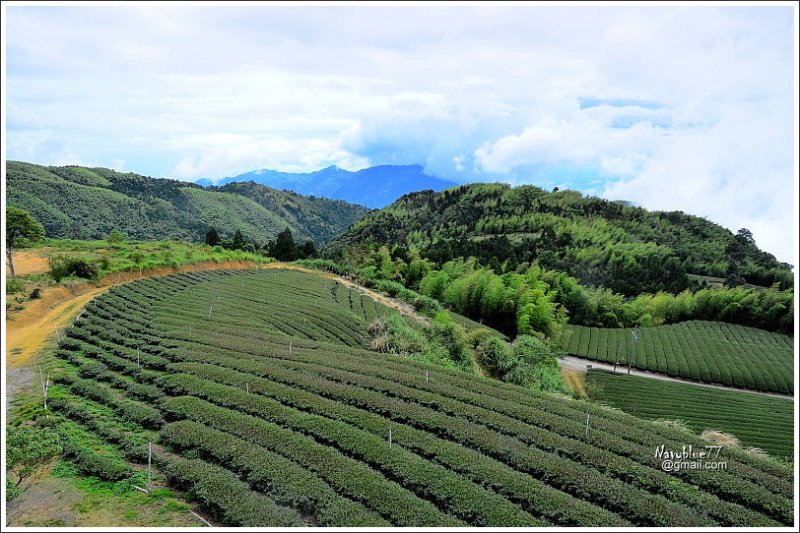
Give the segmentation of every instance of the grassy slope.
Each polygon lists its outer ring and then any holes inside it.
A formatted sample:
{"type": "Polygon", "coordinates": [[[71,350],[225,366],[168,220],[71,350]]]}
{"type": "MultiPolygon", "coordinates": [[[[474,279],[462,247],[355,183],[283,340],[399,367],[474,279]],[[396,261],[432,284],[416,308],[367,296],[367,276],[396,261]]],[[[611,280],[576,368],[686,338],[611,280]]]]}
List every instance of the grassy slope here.
{"type": "MultiPolygon", "coordinates": [[[[250,485],[226,482],[241,498],[206,493],[205,499],[223,498],[228,524],[248,521],[243,503],[265,498],[278,503],[263,520],[295,520],[280,507],[296,505],[295,475],[309,479],[301,486],[337,496],[332,501],[351,510],[337,517],[319,500],[304,509],[313,519],[352,526],[356,516],[365,523],[432,524],[624,525],[625,520],[640,524],[766,524],[791,517],[791,473],[788,468],[736,451],[725,451],[731,466],[721,474],[660,472],[652,457],[654,446],[700,443],[695,437],[582,402],[534,393],[501,383],[364,350],[366,324],[381,310],[359,298],[357,303],[323,277],[305,273],[264,271],[236,273],[194,273],[134,282],[101,296],[76,325],[59,355],[69,360],[68,373],[96,358],[108,366],[101,378],[58,385],[57,392],[81,405],[87,395],[111,408],[104,420],[113,425],[123,424],[122,417],[140,416],[129,408],[134,397],[140,413],[160,390],[172,396],[163,406],[185,423],[162,426],[161,442],[177,449],[199,450],[200,457],[229,469],[250,485]],[[586,438],[582,422],[586,413],[592,414],[592,433],[586,438]],[[225,451],[231,444],[249,452],[228,459],[225,451]],[[140,339],[142,373],[132,338],[140,339]],[[387,445],[387,426],[393,429],[394,447],[387,445]],[[267,459],[281,468],[259,466],[267,459]],[[96,335],[103,331],[111,333],[105,340],[96,335]]],[[[191,485],[186,469],[200,468],[199,463],[183,464],[176,475],[191,485]]]]}
{"type": "Polygon", "coordinates": [[[687,384],[654,380],[635,376],[617,375],[601,371],[589,371],[587,378],[587,388],[591,398],[643,418],[681,420],[698,432],[708,429],[718,430],[735,435],[745,447],[755,446],[775,456],[790,457],[793,450],[793,401],[743,392],[728,391],[687,384]]]}
{"type": "MultiPolygon", "coordinates": [[[[690,321],[676,324],[640,329],[632,365],[636,368],[709,383],[718,383],[730,386],[789,394],[793,392],[793,339],[785,335],[727,323],[700,321],[690,321]]],[[[614,363],[619,350],[621,364],[625,364],[631,351],[632,334],[630,329],[611,329],[567,326],[558,341],[569,354],[614,363]]]]}

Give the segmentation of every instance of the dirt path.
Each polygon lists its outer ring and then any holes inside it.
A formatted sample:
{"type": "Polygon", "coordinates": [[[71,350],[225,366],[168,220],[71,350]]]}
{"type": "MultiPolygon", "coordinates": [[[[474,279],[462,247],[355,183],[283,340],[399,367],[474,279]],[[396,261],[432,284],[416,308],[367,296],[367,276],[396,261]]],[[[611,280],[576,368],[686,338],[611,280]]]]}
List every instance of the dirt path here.
{"type": "MultiPolygon", "coordinates": [[[[48,250],[47,248],[39,248],[35,250],[20,250],[13,253],[15,270],[16,275],[43,274],[49,271],[48,257],[41,252],[48,250]]],[[[10,276],[10,269],[6,260],[6,276],[10,276]]]]}
{"type": "MultiPolygon", "coordinates": [[[[793,400],[793,395],[788,395],[738,388],[715,384],[702,383],[686,379],[678,378],[663,374],[639,370],[632,368],[630,374],[636,376],[658,380],[675,382],[723,390],[733,391],[782,398],[790,401],[793,400]]],[[[599,369],[613,371],[615,366],[612,364],[570,356],[559,358],[559,366],[563,369],[571,371],[587,371],[587,365],[591,365],[593,369],[599,369]]],[[[617,367],[617,374],[627,374],[627,368],[617,367]]]]}

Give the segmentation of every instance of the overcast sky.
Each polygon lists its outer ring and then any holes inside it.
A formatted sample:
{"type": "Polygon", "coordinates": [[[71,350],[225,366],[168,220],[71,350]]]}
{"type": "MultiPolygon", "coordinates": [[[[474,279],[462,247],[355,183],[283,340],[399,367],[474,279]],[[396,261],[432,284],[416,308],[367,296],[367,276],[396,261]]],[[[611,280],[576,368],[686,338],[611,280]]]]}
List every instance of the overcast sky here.
{"type": "Polygon", "coordinates": [[[334,164],[351,170],[378,164],[422,164],[429,174],[454,181],[501,181],[573,188],[605,197],[632,201],[650,209],[681,210],[706,217],[731,229],[751,228],[758,244],[784,261],[794,262],[793,89],[793,12],[791,7],[545,7],[541,6],[403,7],[196,7],[142,5],[123,7],[7,7],[7,158],[46,164],[81,164],[189,180],[229,176],[259,168],[306,172],[334,164]]]}

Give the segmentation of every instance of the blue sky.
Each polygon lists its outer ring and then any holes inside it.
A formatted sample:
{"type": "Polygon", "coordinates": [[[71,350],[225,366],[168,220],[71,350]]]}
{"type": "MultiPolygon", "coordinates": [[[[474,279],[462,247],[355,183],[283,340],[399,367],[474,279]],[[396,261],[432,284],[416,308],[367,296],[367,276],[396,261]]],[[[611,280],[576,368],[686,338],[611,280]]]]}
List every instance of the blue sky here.
{"type": "Polygon", "coordinates": [[[677,209],[706,217],[734,230],[748,226],[761,246],[785,261],[794,262],[796,238],[786,238],[793,225],[793,11],[791,7],[591,6],[414,6],[323,7],[134,5],[121,7],[6,7],[7,81],[7,158],[47,164],[82,164],[188,180],[224,177],[259,168],[304,172],[335,164],[352,170],[378,164],[422,164],[429,174],[459,182],[490,180],[575,188],[608,198],[628,200],[652,209],[677,209]]]}

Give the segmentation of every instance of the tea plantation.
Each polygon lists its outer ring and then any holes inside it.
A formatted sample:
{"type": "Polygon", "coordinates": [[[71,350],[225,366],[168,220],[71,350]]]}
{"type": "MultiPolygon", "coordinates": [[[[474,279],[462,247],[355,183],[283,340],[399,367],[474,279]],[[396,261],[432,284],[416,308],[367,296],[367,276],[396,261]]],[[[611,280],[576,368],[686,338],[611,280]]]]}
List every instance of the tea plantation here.
{"type": "MultiPolygon", "coordinates": [[[[147,443],[153,442],[153,461],[171,483],[202,504],[216,525],[267,526],[627,526],[789,526],[793,519],[792,468],[734,449],[722,451],[726,469],[664,472],[654,452],[659,445],[679,451],[684,444],[705,445],[698,437],[587,402],[533,392],[504,383],[367,350],[369,322],[390,311],[357,292],[322,276],[292,271],[258,270],[185,273],[133,282],[113,288],[87,306],[56,350],[63,369],[51,390],[50,407],[86,433],[112,447],[130,464],[147,463],[147,443]]],[[[120,461],[87,448],[71,450],[73,462],[99,477],[120,475],[120,461]]]]}
{"type": "Polygon", "coordinates": [[[618,357],[621,365],[626,366],[630,356],[631,367],[707,383],[716,383],[734,387],[787,394],[793,393],[793,339],[785,335],[733,324],[703,321],[689,321],[676,324],[638,329],[638,342],[633,346],[631,329],[567,326],[558,341],[568,354],[614,364],[618,357]]]}
{"type": "Polygon", "coordinates": [[[707,429],[717,430],[732,434],[739,439],[743,447],[757,447],[774,456],[791,457],[793,450],[793,400],[750,393],[717,389],[690,384],[656,380],[634,376],[618,375],[603,371],[591,370],[587,377],[587,388],[592,399],[597,400],[642,418],[680,420],[699,433],[707,429]]]}

